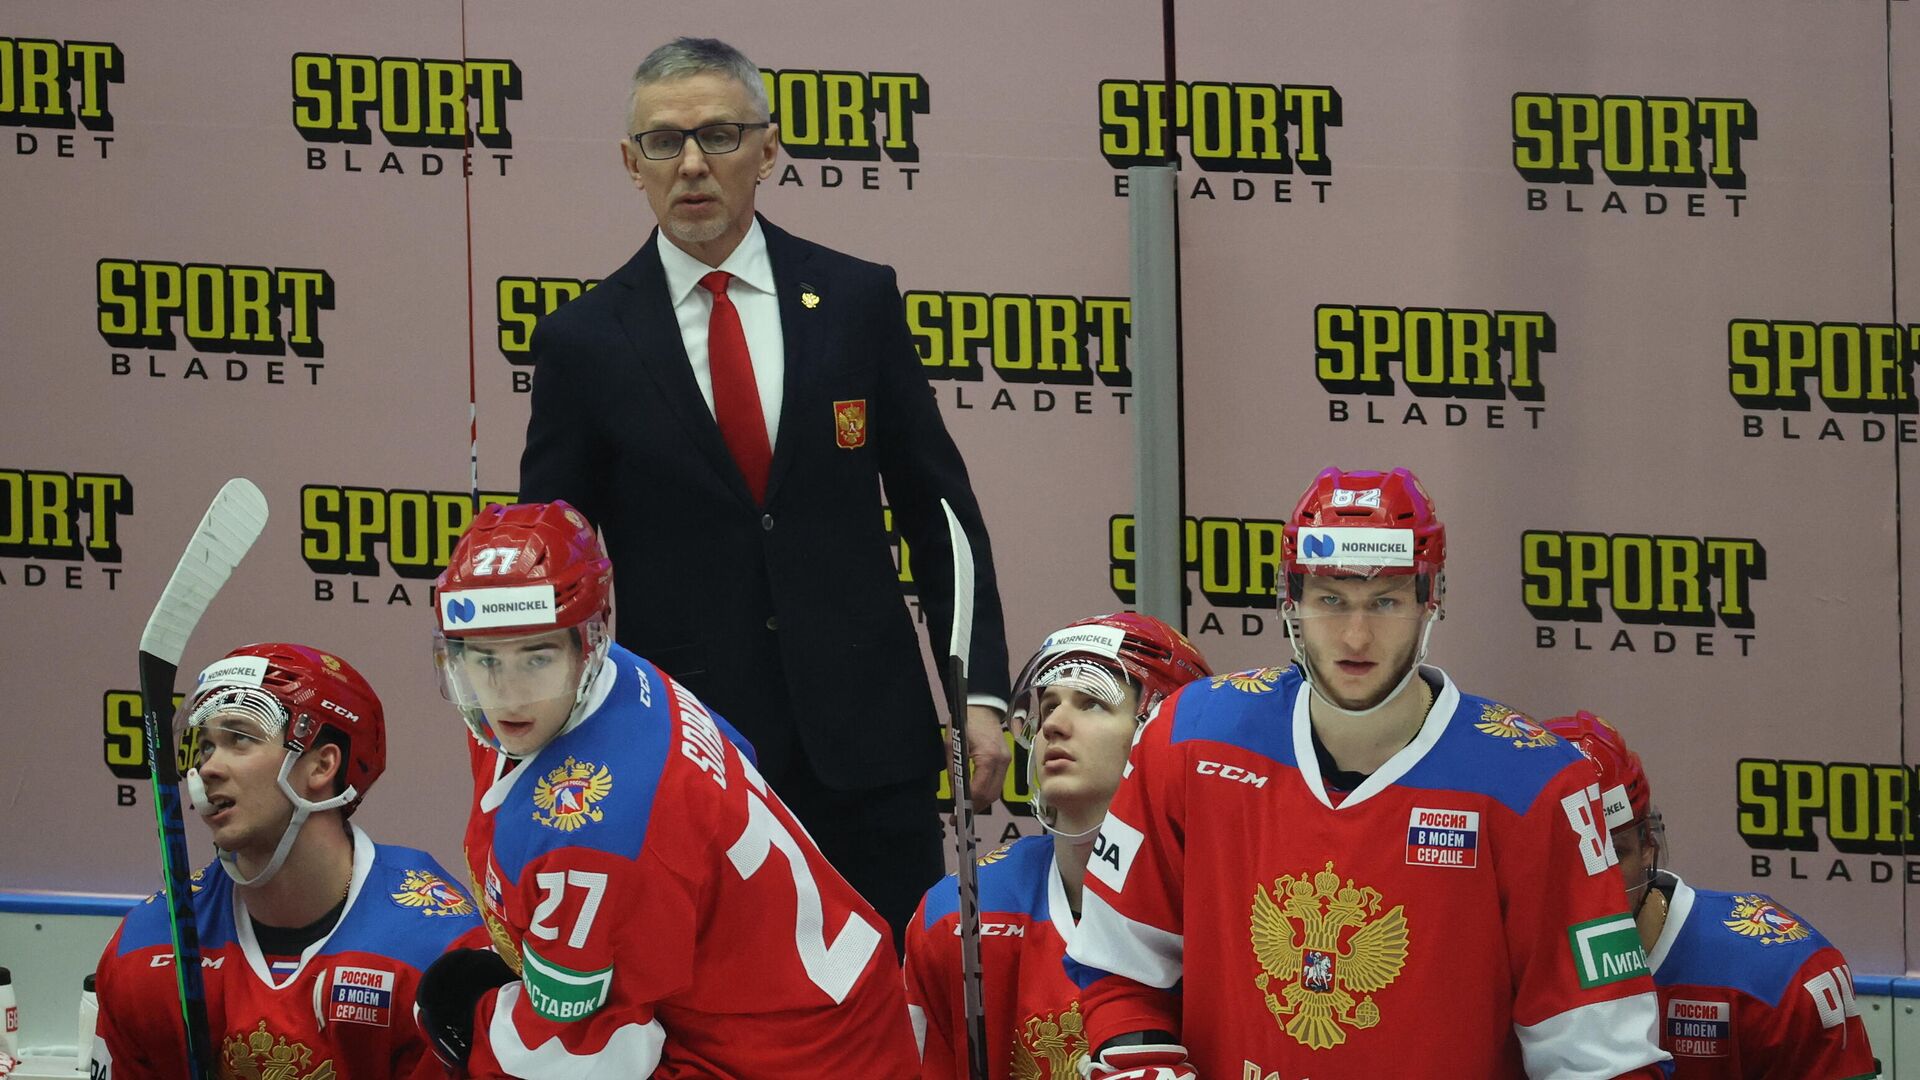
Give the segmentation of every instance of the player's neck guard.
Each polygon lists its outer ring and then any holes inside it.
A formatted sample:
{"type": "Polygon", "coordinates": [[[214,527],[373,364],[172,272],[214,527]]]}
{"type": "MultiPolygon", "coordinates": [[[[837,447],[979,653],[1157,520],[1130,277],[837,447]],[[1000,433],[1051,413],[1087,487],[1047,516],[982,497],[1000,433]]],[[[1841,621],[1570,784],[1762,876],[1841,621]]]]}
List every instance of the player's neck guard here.
{"type": "Polygon", "coordinates": [[[1431,634],[1439,618],[1438,606],[1430,604],[1422,617],[1424,621],[1415,653],[1401,679],[1372,706],[1357,710],[1342,706],[1325,693],[1318,683],[1304,637],[1298,624],[1297,603],[1289,599],[1280,608],[1281,619],[1304,681],[1315,698],[1344,717],[1359,718],[1371,716],[1395,700],[1412,682],[1424,664],[1429,651],[1431,634]]]}

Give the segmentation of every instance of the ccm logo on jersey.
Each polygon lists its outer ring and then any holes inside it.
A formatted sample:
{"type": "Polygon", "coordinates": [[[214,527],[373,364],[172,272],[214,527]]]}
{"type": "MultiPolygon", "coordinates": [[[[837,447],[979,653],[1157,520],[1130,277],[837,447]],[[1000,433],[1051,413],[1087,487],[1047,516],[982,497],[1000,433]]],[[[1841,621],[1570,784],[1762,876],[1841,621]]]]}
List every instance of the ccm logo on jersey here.
{"type": "MultiPolygon", "coordinates": [[[[1024,924],[982,922],[980,926],[981,937],[994,937],[1023,938],[1025,934],[1025,928],[1024,924]]],[[[961,933],[961,927],[956,923],[953,933],[958,937],[961,933]]]]}
{"type": "Polygon", "coordinates": [[[1410,865],[1472,868],[1477,866],[1477,847],[1480,824],[1480,812],[1416,807],[1411,809],[1405,862],[1410,865]]]}
{"type": "Polygon", "coordinates": [[[1196,773],[1200,775],[1215,776],[1261,788],[1265,786],[1269,778],[1234,765],[1202,760],[1196,764],[1196,773]]]}
{"type": "Polygon", "coordinates": [[[1143,834],[1115,816],[1109,814],[1099,833],[1095,837],[1092,855],[1088,863],[1088,871],[1105,885],[1116,892],[1122,891],[1133,861],[1143,842],[1143,834]]]}
{"type": "Polygon", "coordinates": [[[347,1022],[387,1027],[391,1026],[392,999],[397,979],[394,973],[375,969],[342,966],[334,969],[326,980],[316,981],[316,991],[324,982],[327,987],[320,1011],[322,1022],[347,1022]]]}
{"type": "MultiPolygon", "coordinates": [[[[160,953],[154,956],[150,962],[150,968],[158,968],[170,966],[174,960],[173,955],[170,951],[160,953]]],[[[217,970],[223,968],[225,956],[213,957],[202,955],[202,969],[217,970]]]]}
{"type": "Polygon", "coordinates": [[[1727,1057],[1731,1040],[1732,1015],[1730,1003],[1679,999],[1668,1001],[1665,1018],[1667,1038],[1664,1043],[1673,1055],[1692,1057],[1727,1057]]]}

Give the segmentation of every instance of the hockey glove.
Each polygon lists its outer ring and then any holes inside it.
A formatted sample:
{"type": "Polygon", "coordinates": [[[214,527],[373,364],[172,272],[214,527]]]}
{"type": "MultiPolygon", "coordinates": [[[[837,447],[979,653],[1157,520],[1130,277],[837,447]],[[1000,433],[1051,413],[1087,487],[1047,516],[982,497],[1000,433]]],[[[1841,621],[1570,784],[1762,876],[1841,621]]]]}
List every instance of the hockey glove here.
{"type": "Polygon", "coordinates": [[[1090,1060],[1083,1066],[1087,1080],[1198,1080],[1198,1074],[1188,1062],[1186,1049],[1179,1044],[1167,1043],[1128,1045],[1107,1044],[1097,1058],[1090,1060]]]}
{"type": "Polygon", "coordinates": [[[519,979],[499,955],[487,949],[456,949],[440,955],[422,975],[415,994],[416,1023],[440,1061],[457,1076],[463,1074],[472,1045],[475,1007],[486,992],[519,979]]]}

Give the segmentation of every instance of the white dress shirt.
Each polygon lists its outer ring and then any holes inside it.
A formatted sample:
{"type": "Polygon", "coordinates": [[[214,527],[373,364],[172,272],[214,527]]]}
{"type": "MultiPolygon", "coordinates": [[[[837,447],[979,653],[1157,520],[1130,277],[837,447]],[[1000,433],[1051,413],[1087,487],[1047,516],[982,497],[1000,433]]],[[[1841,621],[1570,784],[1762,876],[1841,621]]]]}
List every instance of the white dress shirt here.
{"type": "Polygon", "coordinates": [[[719,268],[710,267],[677,247],[665,229],[659,231],[661,242],[657,246],[668,289],[692,372],[710,412],[715,408],[707,338],[713,303],[713,294],[699,285],[700,279],[717,268],[734,276],[726,292],[739,314],[749,353],[771,447],[776,441],[784,390],[784,341],[774,277],[763,232],[756,217],[740,243],[719,268]]]}

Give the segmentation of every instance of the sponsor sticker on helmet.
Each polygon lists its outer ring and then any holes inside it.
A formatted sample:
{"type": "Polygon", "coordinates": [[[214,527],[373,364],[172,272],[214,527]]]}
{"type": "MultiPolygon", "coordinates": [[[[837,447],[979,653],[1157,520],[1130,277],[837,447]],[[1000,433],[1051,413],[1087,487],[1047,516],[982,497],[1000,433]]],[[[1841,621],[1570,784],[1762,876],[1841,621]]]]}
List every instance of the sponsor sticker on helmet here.
{"type": "Polygon", "coordinates": [[[1602,800],[1604,819],[1609,830],[1619,829],[1633,822],[1633,813],[1630,799],[1625,785],[1615,785],[1603,793],[1602,800]]]}
{"type": "Polygon", "coordinates": [[[1069,628],[1057,631],[1048,637],[1041,647],[1040,653],[1047,654],[1071,651],[1082,651],[1117,659],[1125,639],[1125,630],[1116,627],[1087,626],[1069,628]]]}
{"type": "Polygon", "coordinates": [[[440,615],[443,630],[450,633],[508,627],[554,624],[558,618],[553,586],[548,584],[445,592],[440,595],[440,615]]]}
{"type": "Polygon", "coordinates": [[[1407,529],[1391,529],[1334,527],[1330,528],[1304,528],[1300,530],[1298,564],[1305,566],[1349,566],[1414,567],[1414,532],[1407,529]]]}
{"type": "Polygon", "coordinates": [[[262,687],[269,662],[265,657],[232,657],[217,661],[202,670],[196,682],[197,689],[205,689],[218,686],[243,686],[262,687]]]}

